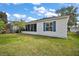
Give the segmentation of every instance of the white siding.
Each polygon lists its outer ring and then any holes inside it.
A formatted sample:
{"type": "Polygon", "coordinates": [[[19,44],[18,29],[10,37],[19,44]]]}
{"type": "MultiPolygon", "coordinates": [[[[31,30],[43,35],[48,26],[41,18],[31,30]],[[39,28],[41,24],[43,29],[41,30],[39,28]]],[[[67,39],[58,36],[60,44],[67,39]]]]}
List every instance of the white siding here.
{"type": "Polygon", "coordinates": [[[43,24],[44,22],[37,22],[37,32],[24,31],[22,33],[32,34],[41,35],[49,36],[53,37],[57,37],[66,38],[67,36],[67,27],[68,17],[66,18],[56,20],[46,21],[45,22],[51,22],[56,21],[56,31],[55,32],[51,31],[43,31],[43,24]]]}

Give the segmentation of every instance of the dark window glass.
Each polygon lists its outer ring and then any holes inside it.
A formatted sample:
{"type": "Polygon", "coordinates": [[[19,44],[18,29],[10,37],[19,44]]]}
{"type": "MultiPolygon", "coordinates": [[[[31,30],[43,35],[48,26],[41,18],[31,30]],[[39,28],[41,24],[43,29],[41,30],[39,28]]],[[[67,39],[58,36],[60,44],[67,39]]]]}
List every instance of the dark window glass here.
{"type": "Polygon", "coordinates": [[[30,31],[30,25],[28,25],[28,31],[30,31]]]}
{"type": "Polygon", "coordinates": [[[26,31],[37,31],[37,25],[35,24],[30,24],[26,25],[26,31]]]}
{"type": "Polygon", "coordinates": [[[45,29],[45,22],[43,25],[43,31],[47,31],[45,29]]]}
{"type": "Polygon", "coordinates": [[[56,29],[56,21],[54,21],[53,24],[54,25],[53,30],[55,33],[56,29]]]}
{"type": "Polygon", "coordinates": [[[46,31],[54,31],[55,33],[56,29],[56,21],[52,21],[54,22],[44,23],[43,26],[43,30],[46,31]]]}
{"type": "Polygon", "coordinates": [[[37,31],[37,26],[38,25],[34,24],[34,31],[37,31]]]}

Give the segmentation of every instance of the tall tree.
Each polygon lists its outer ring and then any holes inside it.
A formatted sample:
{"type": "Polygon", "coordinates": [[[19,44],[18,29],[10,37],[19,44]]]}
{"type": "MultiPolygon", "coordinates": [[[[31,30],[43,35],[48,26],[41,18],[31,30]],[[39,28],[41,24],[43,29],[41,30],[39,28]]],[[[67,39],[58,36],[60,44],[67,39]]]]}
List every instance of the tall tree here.
{"type": "Polygon", "coordinates": [[[5,12],[0,11],[0,20],[4,22],[5,26],[5,28],[3,29],[7,30],[5,32],[9,31],[8,30],[8,27],[7,22],[8,24],[7,15],[5,12]]]}
{"type": "Polygon", "coordinates": [[[77,15],[78,17],[77,9],[79,8],[72,6],[68,6],[70,7],[64,7],[56,11],[56,13],[59,13],[61,17],[62,16],[69,15],[68,26],[68,27],[70,31],[70,27],[77,24],[77,15]]]}
{"type": "Polygon", "coordinates": [[[8,22],[6,13],[5,12],[1,12],[0,10],[0,19],[4,21],[6,24],[8,22]]]}

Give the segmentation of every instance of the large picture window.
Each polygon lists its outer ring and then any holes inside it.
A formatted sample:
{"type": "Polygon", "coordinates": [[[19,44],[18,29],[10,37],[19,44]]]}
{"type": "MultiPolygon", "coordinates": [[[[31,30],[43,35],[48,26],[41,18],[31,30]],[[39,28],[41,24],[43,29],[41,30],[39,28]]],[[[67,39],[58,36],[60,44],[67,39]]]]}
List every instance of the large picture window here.
{"type": "Polygon", "coordinates": [[[48,22],[43,24],[43,30],[46,31],[54,31],[55,33],[56,29],[56,21],[52,21],[54,22],[48,22]]]}
{"type": "Polygon", "coordinates": [[[26,25],[26,31],[37,31],[37,30],[36,26],[37,28],[36,24],[30,24],[26,25]]]}

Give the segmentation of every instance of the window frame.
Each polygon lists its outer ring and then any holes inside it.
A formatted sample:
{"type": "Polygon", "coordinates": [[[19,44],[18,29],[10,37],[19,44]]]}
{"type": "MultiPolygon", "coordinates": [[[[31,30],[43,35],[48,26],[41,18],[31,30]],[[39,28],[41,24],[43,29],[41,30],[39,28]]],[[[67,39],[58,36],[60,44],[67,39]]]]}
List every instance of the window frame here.
{"type": "Polygon", "coordinates": [[[29,24],[27,25],[26,26],[26,31],[31,31],[36,32],[37,30],[37,24],[29,24]]]}
{"type": "Polygon", "coordinates": [[[43,25],[43,31],[51,31],[56,32],[56,21],[51,21],[53,22],[44,22],[43,25]]]}

